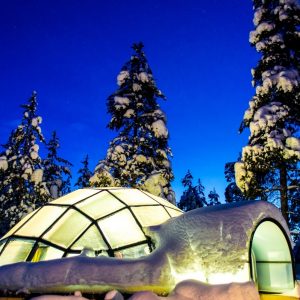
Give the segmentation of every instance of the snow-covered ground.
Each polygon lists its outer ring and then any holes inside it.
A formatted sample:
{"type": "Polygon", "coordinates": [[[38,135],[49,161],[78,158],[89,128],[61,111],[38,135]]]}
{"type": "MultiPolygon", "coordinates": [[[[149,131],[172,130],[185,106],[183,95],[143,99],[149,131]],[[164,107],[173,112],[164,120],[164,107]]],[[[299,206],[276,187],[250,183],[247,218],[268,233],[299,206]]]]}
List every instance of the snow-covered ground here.
{"type": "MultiPolygon", "coordinates": [[[[170,295],[166,297],[161,297],[149,291],[135,293],[128,299],[133,300],[203,300],[210,300],[214,299],[219,300],[260,300],[256,286],[252,282],[242,283],[236,283],[217,285],[208,285],[198,281],[190,280],[188,281],[184,281],[178,284],[170,295]]],[[[82,296],[80,292],[76,292],[73,296],[64,296],[46,295],[30,299],[33,300],[88,300],[82,296]]],[[[108,292],[105,296],[104,300],[123,300],[124,298],[122,294],[115,290],[108,292]]]]}

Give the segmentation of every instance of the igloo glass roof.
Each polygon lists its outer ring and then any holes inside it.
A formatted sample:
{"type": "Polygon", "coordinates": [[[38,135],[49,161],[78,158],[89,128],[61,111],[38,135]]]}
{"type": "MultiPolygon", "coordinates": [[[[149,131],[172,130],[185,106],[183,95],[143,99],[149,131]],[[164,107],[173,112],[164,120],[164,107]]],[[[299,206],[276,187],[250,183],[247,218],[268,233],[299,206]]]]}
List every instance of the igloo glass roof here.
{"type": "Polygon", "coordinates": [[[117,252],[134,256],[151,250],[150,242],[144,232],[143,227],[161,224],[170,218],[180,215],[182,212],[168,201],[137,189],[121,188],[89,188],[78,190],[55,200],[29,214],[7,233],[0,241],[0,265],[20,261],[35,261],[79,254],[84,249],[88,249],[95,255],[101,254],[113,256],[117,252]],[[19,253],[12,259],[10,253],[19,253]]]}

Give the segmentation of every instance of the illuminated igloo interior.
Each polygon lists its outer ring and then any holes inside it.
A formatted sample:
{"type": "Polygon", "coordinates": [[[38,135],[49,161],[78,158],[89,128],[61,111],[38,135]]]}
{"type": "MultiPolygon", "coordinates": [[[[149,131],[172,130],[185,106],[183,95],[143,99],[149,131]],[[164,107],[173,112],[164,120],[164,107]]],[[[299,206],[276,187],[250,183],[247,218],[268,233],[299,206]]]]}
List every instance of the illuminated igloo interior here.
{"type": "Polygon", "coordinates": [[[8,232],[0,241],[0,265],[9,264],[22,261],[30,261],[34,262],[78,255],[83,251],[89,256],[97,256],[101,255],[122,258],[134,258],[144,256],[154,250],[150,239],[145,234],[144,228],[146,227],[160,224],[171,218],[183,214],[180,210],[169,202],[161,198],[137,189],[121,188],[88,188],[78,190],[55,200],[29,214],[8,232]]]}

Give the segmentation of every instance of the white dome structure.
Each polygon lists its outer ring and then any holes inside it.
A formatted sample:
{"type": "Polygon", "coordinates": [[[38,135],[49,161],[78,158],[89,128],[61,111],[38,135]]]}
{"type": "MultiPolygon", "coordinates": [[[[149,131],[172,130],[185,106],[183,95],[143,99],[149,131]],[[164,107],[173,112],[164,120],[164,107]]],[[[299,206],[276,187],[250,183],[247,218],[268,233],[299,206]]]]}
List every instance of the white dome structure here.
{"type": "Polygon", "coordinates": [[[29,261],[34,262],[78,255],[82,252],[88,256],[97,256],[101,255],[122,258],[134,258],[144,256],[150,253],[153,249],[151,241],[145,234],[144,228],[146,227],[160,224],[171,218],[182,214],[181,210],[166,200],[137,189],[123,188],[116,188],[92,188],[80,189],[46,204],[28,215],[12,228],[0,241],[0,266],[23,261],[29,261]]]}

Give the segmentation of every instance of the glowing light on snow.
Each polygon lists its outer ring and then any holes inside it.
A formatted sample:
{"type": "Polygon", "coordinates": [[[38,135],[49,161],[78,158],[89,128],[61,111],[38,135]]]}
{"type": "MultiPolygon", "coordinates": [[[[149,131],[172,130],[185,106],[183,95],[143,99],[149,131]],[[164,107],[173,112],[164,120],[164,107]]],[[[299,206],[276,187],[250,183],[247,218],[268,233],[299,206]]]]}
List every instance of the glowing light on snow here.
{"type": "Polygon", "coordinates": [[[245,263],[243,268],[241,268],[238,272],[234,273],[227,272],[221,273],[219,273],[209,274],[207,282],[211,284],[221,284],[235,282],[247,282],[249,279],[249,272],[250,272],[248,263],[245,263]]]}

